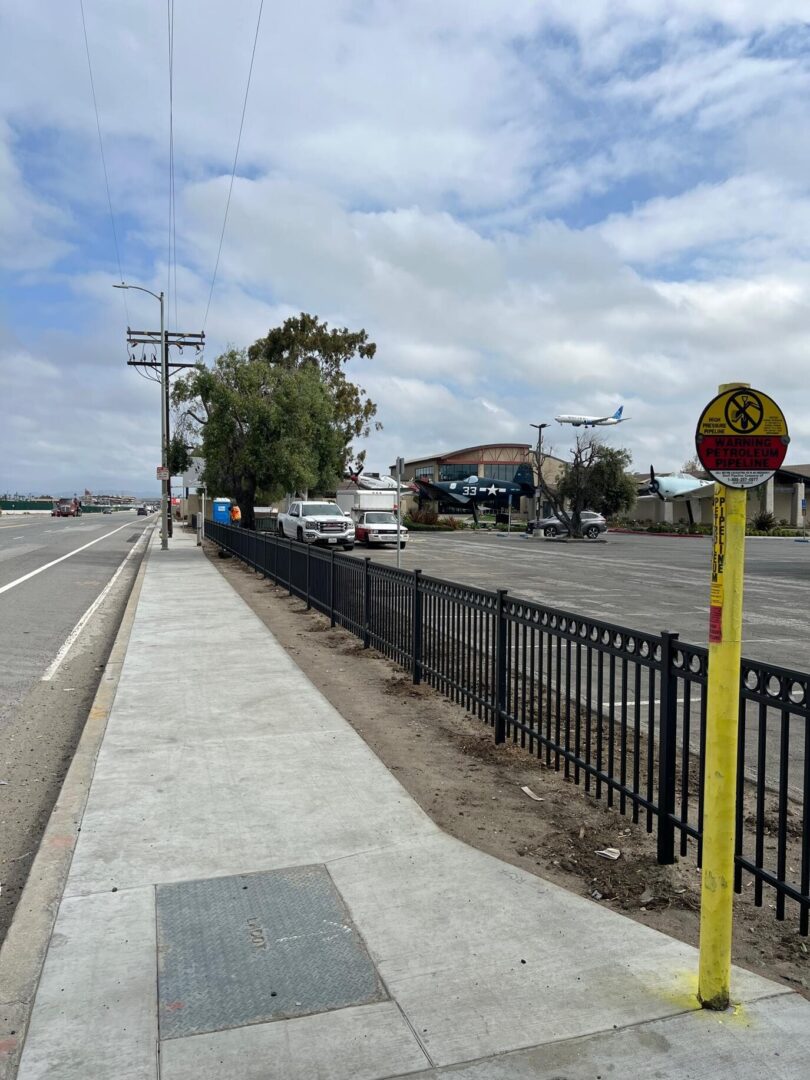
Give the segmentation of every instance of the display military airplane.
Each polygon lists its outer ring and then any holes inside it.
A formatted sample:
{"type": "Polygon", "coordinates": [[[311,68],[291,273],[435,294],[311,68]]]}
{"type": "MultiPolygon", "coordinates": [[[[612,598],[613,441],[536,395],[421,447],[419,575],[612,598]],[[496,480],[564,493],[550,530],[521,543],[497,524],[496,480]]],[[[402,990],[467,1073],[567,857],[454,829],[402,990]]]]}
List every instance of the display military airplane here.
{"type": "Polygon", "coordinates": [[[613,415],[600,417],[566,414],[562,414],[555,417],[555,420],[561,424],[570,424],[573,426],[613,426],[625,422],[630,419],[622,416],[624,406],[620,406],[613,415]]]}
{"type": "Polygon", "coordinates": [[[485,476],[472,475],[465,479],[454,481],[434,481],[416,477],[413,482],[419,494],[425,499],[447,502],[452,501],[471,508],[475,522],[478,525],[477,506],[488,503],[505,504],[515,495],[533,497],[535,493],[535,487],[531,466],[526,464],[518,466],[511,481],[496,480],[485,476]]]}
{"type": "MultiPolygon", "coordinates": [[[[375,491],[395,491],[397,487],[397,481],[395,477],[385,475],[379,476],[373,476],[365,474],[360,470],[355,473],[349,472],[347,478],[359,488],[375,491]]],[[[403,481],[401,487],[403,491],[415,489],[412,483],[403,481]]]]}
{"type": "Polygon", "coordinates": [[[693,514],[690,500],[694,498],[705,497],[713,493],[714,485],[714,480],[703,480],[688,474],[681,473],[657,477],[651,464],[649,482],[639,487],[638,495],[655,495],[663,501],[685,500],[690,523],[693,523],[693,514]]]}

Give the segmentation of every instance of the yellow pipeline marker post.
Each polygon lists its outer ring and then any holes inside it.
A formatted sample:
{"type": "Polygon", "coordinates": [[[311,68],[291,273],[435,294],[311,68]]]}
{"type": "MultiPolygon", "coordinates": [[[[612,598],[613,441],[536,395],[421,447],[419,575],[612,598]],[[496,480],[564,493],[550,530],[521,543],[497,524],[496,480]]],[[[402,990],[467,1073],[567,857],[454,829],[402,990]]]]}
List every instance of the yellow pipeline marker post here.
{"type": "Polygon", "coordinates": [[[696,444],[701,462],[716,481],[713,511],[713,540],[709,630],[709,656],[706,731],[703,841],[698,996],[704,1008],[723,1009],[729,1006],[730,993],[739,704],[747,489],[767,481],[784,460],[788,439],[785,418],[771,398],[740,383],[720,385],[718,396],[704,409],[697,427],[696,444]]]}

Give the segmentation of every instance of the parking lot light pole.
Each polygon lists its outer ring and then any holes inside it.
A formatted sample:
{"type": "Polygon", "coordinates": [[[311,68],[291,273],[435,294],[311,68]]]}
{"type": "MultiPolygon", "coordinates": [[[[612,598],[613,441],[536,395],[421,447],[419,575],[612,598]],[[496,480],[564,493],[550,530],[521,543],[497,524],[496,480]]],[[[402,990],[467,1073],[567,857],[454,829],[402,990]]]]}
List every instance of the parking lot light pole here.
{"type": "Polygon", "coordinates": [[[529,425],[538,430],[538,435],[536,455],[538,475],[538,482],[535,486],[534,507],[534,520],[537,521],[540,517],[538,504],[539,498],[538,493],[540,485],[540,480],[542,464],[542,430],[550,425],[547,423],[529,425]]]}
{"type": "MultiPolygon", "coordinates": [[[[140,286],[122,283],[113,285],[114,288],[142,291],[152,296],[160,302],[161,377],[160,382],[161,393],[160,397],[161,409],[161,465],[165,471],[168,463],[167,430],[167,421],[165,404],[168,382],[167,347],[164,320],[164,294],[162,290],[159,294],[140,286]]],[[[161,550],[168,550],[168,482],[164,477],[161,481],[161,550]]]]}
{"type": "Polygon", "coordinates": [[[396,462],[397,474],[397,555],[396,564],[399,569],[401,565],[401,493],[402,475],[404,464],[404,458],[398,457],[396,462]]]}

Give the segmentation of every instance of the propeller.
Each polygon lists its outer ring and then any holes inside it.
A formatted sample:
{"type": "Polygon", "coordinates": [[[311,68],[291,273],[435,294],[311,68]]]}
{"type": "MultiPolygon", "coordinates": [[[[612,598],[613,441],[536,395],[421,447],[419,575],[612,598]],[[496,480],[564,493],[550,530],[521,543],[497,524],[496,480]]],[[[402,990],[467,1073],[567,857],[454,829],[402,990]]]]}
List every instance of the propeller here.
{"type": "Polygon", "coordinates": [[[649,490],[651,494],[657,495],[660,499],[664,500],[664,496],[661,494],[659,481],[656,479],[653,466],[651,464],[650,469],[650,475],[649,490]]]}

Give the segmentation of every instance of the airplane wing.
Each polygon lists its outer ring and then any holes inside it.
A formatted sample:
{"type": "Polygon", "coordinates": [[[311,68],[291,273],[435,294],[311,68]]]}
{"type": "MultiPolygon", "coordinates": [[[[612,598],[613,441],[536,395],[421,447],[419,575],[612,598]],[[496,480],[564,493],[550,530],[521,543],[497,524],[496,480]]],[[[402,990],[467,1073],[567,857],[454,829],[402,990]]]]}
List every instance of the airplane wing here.
{"type": "Polygon", "coordinates": [[[470,497],[456,492],[435,487],[431,482],[421,479],[415,479],[414,482],[418,490],[423,496],[432,500],[443,501],[451,499],[462,505],[467,505],[470,501],[470,497]]]}
{"type": "Polygon", "coordinates": [[[706,498],[714,496],[714,483],[709,483],[686,491],[680,492],[678,494],[671,496],[672,501],[684,499],[706,498]]]}

